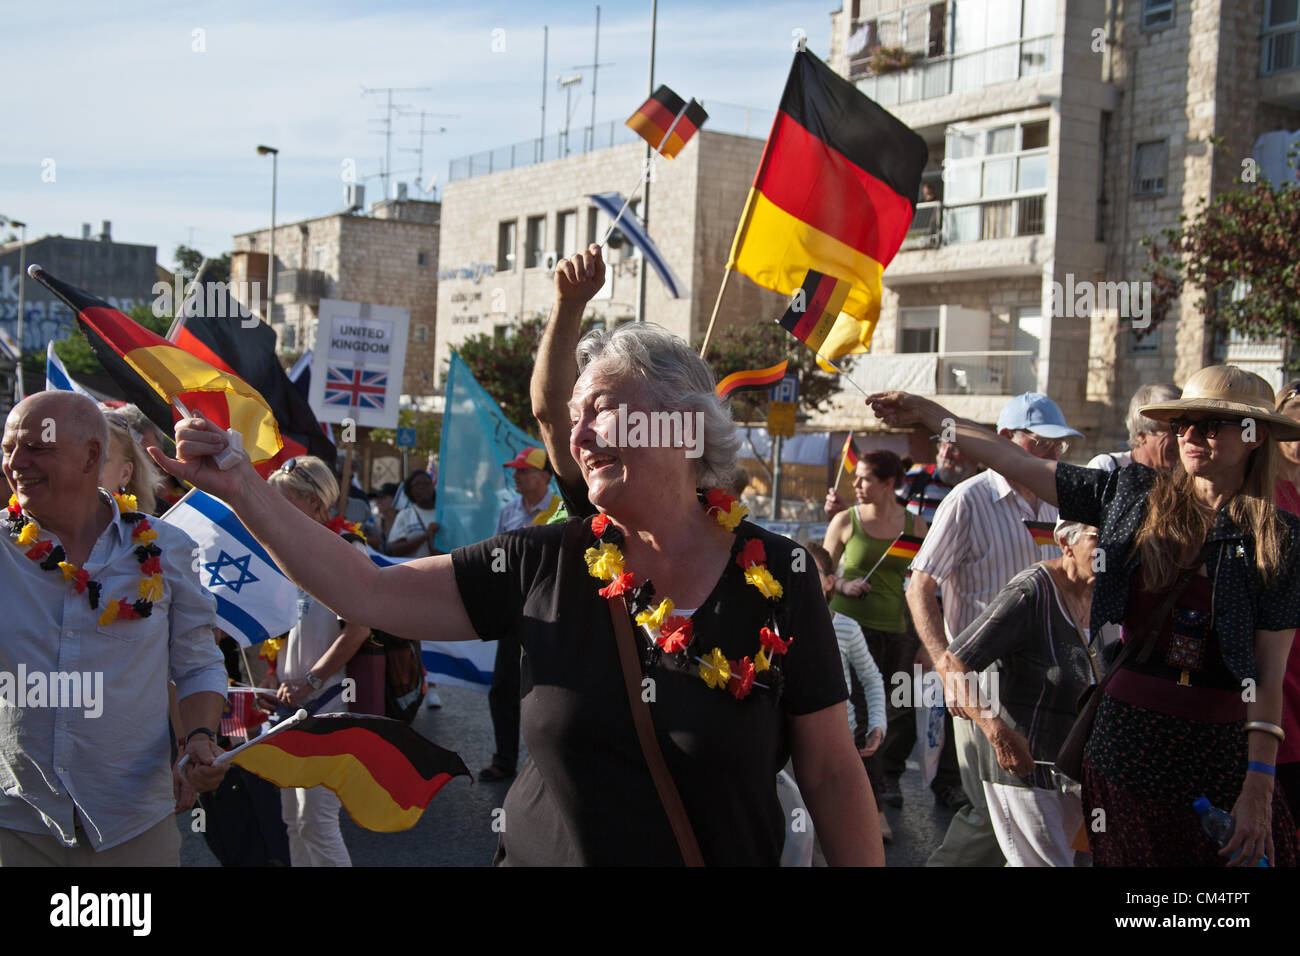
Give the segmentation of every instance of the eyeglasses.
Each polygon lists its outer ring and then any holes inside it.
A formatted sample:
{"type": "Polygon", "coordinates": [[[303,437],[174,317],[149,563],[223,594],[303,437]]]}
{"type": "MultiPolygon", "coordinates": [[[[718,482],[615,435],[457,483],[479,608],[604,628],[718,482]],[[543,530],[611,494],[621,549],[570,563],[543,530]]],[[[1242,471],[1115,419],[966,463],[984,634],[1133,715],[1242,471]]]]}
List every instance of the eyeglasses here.
{"type": "Polygon", "coordinates": [[[1213,439],[1217,437],[1221,429],[1225,427],[1239,427],[1243,424],[1241,418],[1231,419],[1209,419],[1198,421],[1193,421],[1184,417],[1169,419],[1169,428],[1176,437],[1182,438],[1190,431],[1197,432],[1206,439],[1213,439]]]}
{"type": "Polygon", "coordinates": [[[1024,436],[1028,445],[1035,451],[1045,452],[1056,451],[1063,455],[1068,452],[1069,444],[1067,440],[1042,438],[1030,432],[1022,430],[1017,433],[1024,436]]]}

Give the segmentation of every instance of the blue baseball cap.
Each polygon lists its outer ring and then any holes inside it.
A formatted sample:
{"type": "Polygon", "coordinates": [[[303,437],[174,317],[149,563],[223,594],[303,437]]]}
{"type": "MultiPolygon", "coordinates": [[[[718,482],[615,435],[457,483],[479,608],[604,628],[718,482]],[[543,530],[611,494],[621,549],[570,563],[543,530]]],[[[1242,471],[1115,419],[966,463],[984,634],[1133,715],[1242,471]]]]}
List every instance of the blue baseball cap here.
{"type": "Polygon", "coordinates": [[[997,430],[1025,430],[1049,439],[1059,439],[1069,437],[1083,437],[1082,433],[1069,427],[1062,412],[1057,404],[1044,394],[1031,392],[1019,395],[1010,400],[1002,410],[997,421],[997,430]]]}

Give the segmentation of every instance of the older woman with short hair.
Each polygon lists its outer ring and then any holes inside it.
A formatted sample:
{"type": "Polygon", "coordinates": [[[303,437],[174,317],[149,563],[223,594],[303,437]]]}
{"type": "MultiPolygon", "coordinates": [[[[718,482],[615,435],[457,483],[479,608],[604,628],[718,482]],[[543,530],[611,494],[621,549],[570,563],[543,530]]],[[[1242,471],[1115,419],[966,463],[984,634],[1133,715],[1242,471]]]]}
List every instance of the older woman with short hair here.
{"type": "Polygon", "coordinates": [[[1261,377],[1228,365],[1203,368],[1187,381],[1182,398],[1141,407],[1141,414],[1168,423],[1178,441],[1181,467],[1167,473],[1135,463],[1112,473],[1034,458],[972,422],[957,420],[931,400],[898,392],[880,393],[867,400],[888,424],[923,423],[935,430],[947,421],[968,454],[1056,504],[1064,517],[1099,527],[1099,563],[1091,610],[1092,627],[1123,622],[1127,654],[1108,680],[1083,757],[1084,812],[1104,811],[1105,828],[1090,828],[1090,850],[1099,865],[1252,865],[1265,855],[1276,865],[1295,865],[1295,828],[1274,779],[1278,744],[1285,736],[1281,722],[1283,672],[1300,617],[1300,520],[1273,505],[1279,441],[1300,438],[1300,424],[1275,412],[1273,390],[1261,377]],[[1221,850],[1202,832],[1191,803],[1202,795],[1234,815],[1234,835],[1221,850]]]}
{"type": "Polygon", "coordinates": [[[814,569],[792,542],[742,520],[741,505],[725,493],[739,442],[708,368],[685,342],[656,327],[636,324],[587,338],[579,348],[580,375],[572,392],[570,449],[598,515],[515,531],[451,553],[380,569],[308,519],[284,508],[246,463],[222,473],[210,457],[227,446],[225,435],[210,423],[190,419],[178,425],[178,460],[160,459],[165,468],[228,501],[288,575],[348,619],[366,619],[387,632],[445,641],[518,635],[524,650],[522,730],[531,758],[508,791],[497,863],[512,865],[601,864],[675,865],[698,858],[707,864],[778,864],[786,827],[774,781],[789,756],[829,863],[857,865],[884,862],[875,806],[849,731],[838,647],[814,569]],[[689,415],[692,430],[660,441],[634,440],[621,421],[664,413],[689,415]],[[642,714],[651,721],[645,738],[635,727],[642,714]],[[667,771],[650,770],[657,750],[667,771]],[[673,809],[678,793],[687,827],[673,809]]]}

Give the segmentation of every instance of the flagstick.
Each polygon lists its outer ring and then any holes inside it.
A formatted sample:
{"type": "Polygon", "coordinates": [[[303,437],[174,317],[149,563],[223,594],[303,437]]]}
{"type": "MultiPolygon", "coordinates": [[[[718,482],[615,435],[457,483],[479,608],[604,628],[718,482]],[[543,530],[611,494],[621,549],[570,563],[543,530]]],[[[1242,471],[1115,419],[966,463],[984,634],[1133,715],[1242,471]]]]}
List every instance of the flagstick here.
{"type": "MultiPolygon", "coordinates": [[[[244,456],[242,438],[241,434],[232,427],[225,430],[228,443],[227,447],[213,457],[218,469],[225,471],[236,466],[244,456]]],[[[171,402],[176,411],[184,418],[197,418],[208,421],[205,416],[190,412],[177,396],[172,398],[171,402]]]]}
{"type": "MultiPolygon", "coordinates": [[[[837,488],[840,479],[844,473],[844,468],[847,456],[842,448],[841,461],[838,468],[836,477],[831,488],[837,488]]],[[[846,442],[846,448],[852,448],[852,439],[853,433],[851,430],[846,442]]]]}
{"type": "Polygon", "coordinates": [[[709,344],[724,293],[732,271],[730,268],[724,268],[724,278],[720,286],[706,332],[701,348],[700,353],[701,358],[705,358],[709,344]]]}
{"type": "MultiPolygon", "coordinates": [[[[618,214],[611,223],[599,245],[603,247],[606,243],[629,206],[633,198],[639,193],[642,186],[649,176],[649,167],[642,170],[637,184],[632,193],[624,203],[618,214]]],[[[653,162],[654,158],[661,155],[661,151],[665,143],[689,108],[689,101],[676,116],[656,147],[650,161],[653,162]]]]}
{"type": "MultiPolygon", "coordinates": [[[[222,754],[213,761],[212,767],[220,766],[229,763],[235,755],[253,745],[263,743],[270,736],[297,724],[308,716],[308,711],[301,707],[295,714],[279,722],[276,726],[222,754]]],[[[189,754],[185,754],[177,764],[177,770],[183,770],[189,761],[189,754]]]]}
{"type": "Polygon", "coordinates": [[[888,555],[889,550],[896,544],[903,534],[901,534],[893,540],[888,548],[887,547],[881,556],[864,577],[868,581],[874,572],[888,555]]]}

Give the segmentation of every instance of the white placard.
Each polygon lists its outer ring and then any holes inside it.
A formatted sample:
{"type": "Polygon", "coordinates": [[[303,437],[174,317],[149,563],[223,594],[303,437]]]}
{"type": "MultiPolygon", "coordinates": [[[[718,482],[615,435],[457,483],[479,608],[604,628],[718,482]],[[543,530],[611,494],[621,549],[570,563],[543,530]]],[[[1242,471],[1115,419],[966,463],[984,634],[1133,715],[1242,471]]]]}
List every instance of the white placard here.
{"type": "Polygon", "coordinates": [[[318,419],[323,422],[341,423],[348,418],[363,426],[397,428],[410,311],[399,308],[323,298],[320,302],[309,402],[318,419]]]}

